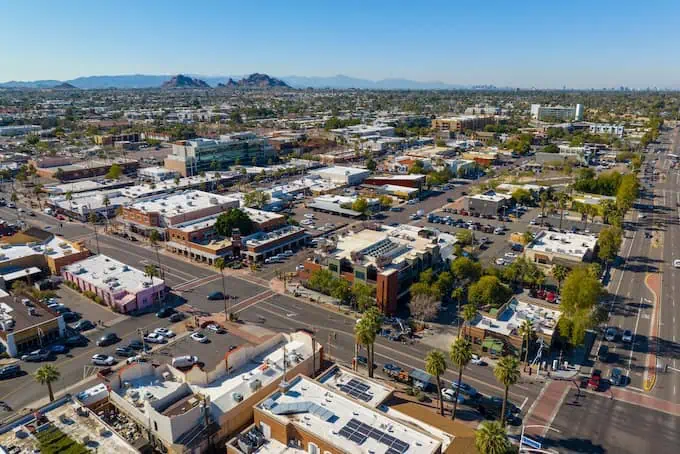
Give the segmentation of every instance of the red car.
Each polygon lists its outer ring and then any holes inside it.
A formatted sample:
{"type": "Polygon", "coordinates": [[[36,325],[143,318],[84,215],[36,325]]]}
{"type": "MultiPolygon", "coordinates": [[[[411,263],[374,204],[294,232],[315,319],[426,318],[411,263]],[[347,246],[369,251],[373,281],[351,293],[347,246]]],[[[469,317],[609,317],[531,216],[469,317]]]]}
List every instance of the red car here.
{"type": "Polygon", "coordinates": [[[547,292],[545,296],[546,301],[552,303],[554,303],[556,299],[555,293],[551,292],[547,292]]]}
{"type": "Polygon", "coordinates": [[[541,289],[537,291],[537,297],[541,299],[545,299],[546,295],[546,294],[545,290],[541,289]]]}
{"type": "Polygon", "coordinates": [[[588,386],[594,390],[598,390],[600,389],[601,381],[601,371],[598,369],[594,369],[589,380],[588,381],[588,386]]]}

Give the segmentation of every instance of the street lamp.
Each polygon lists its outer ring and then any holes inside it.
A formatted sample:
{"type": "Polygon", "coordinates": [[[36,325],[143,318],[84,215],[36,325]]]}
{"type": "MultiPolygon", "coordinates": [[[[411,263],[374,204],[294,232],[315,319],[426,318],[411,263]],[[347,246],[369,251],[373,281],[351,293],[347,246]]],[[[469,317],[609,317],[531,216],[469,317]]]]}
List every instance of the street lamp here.
{"type": "Polygon", "coordinates": [[[542,428],[556,432],[561,433],[558,429],[553,428],[549,426],[541,425],[523,425],[521,433],[520,442],[519,452],[535,452],[542,453],[553,454],[553,452],[541,449],[541,444],[532,439],[526,438],[536,444],[537,448],[530,447],[522,449],[525,443],[524,433],[526,428],[542,428]]]}

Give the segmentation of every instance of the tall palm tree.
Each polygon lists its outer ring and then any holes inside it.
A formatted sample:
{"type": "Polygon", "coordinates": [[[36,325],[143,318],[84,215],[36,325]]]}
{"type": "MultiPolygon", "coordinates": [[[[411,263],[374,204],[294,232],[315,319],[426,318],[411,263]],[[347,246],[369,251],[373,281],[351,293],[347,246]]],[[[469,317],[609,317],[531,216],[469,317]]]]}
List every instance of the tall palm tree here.
{"type": "Polygon", "coordinates": [[[95,212],[90,212],[89,217],[88,215],[88,220],[93,226],[95,237],[97,249],[97,254],[101,253],[100,252],[99,244],[98,240],[97,223],[97,217],[95,212]]]}
{"type": "Polygon", "coordinates": [[[561,285],[564,280],[569,272],[569,270],[566,266],[559,264],[555,264],[550,272],[557,282],[558,284],[558,291],[561,290],[561,285]]]}
{"type": "Polygon", "coordinates": [[[564,215],[564,210],[566,209],[569,197],[566,193],[560,193],[558,197],[558,205],[560,209],[560,221],[559,228],[561,231],[564,215]]]}
{"type": "Polygon", "coordinates": [[[158,271],[156,265],[152,264],[146,264],[144,268],[144,275],[150,279],[150,282],[153,286],[153,279],[154,277],[158,277],[158,271]]]}
{"type": "Polygon", "coordinates": [[[36,197],[37,201],[38,201],[39,209],[42,209],[41,202],[41,197],[43,188],[42,184],[38,184],[34,186],[33,191],[33,192],[36,197]]]}
{"type": "Polygon", "coordinates": [[[483,421],[477,430],[475,436],[475,445],[479,454],[505,454],[510,447],[505,428],[497,421],[483,421]]]}
{"type": "Polygon", "coordinates": [[[470,324],[477,316],[478,311],[475,305],[470,303],[463,306],[463,318],[467,326],[470,326],[470,324]]]}
{"type": "Polygon", "coordinates": [[[155,250],[158,264],[158,269],[160,270],[160,274],[161,278],[165,278],[161,264],[160,257],[158,249],[159,249],[159,242],[161,239],[161,237],[157,230],[151,230],[149,237],[149,241],[152,246],[155,250]]]}
{"type": "MultiPolygon", "coordinates": [[[[462,382],[463,372],[465,367],[468,365],[472,358],[472,345],[469,340],[458,337],[451,345],[449,354],[450,360],[459,368],[458,381],[459,386],[462,382]]],[[[460,386],[456,387],[456,389],[453,404],[452,420],[455,420],[456,411],[457,411],[458,398],[460,386]]]]}
{"type": "Polygon", "coordinates": [[[502,406],[501,421],[502,426],[505,426],[507,402],[510,387],[518,382],[520,377],[519,362],[517,358],[513,356],[505,356],[499,360],[494,370],[494,374],[496,378],[504,387],[504,397],[502,406]]]}
{"type": "Polygon", "coordinates": [[[221,275],[221,279],[223,291],[223,299],[225,316],[225,320],[230,320],[230,315],[227,310],[227,297],[224,276],[224,270],[227,264],[224,258],[220,257],[215,260],[214,264],[216,268],[220,271],[221,275]]]}
{"type": "Polygon", "coordinates": [[[362,318],[355,325],[354,331],[355,335],[355,346],[364,345],[367,351],[367,365],[369,378],[373,376],[373,363],[371,353],[371,347],[375,340],[375,335],[372,328],[367,320],[362,318]]]}
{"type": "Polygon", "coordinates": [[[106,218],[105,231],[108,231],[109,225],[109,207],[111,203],[109,197],[105,195],[103,200],[103,204],[105,207],[106,218]]]}
{"type": "Polygon", "coordinates": [[[589,206],[584,204],[580,206],[578,210],[584,220],[584,230],[587,229],[588,218],[589,210],[589,206]]]}
{"type": "MultiPolygon", "coordinates": [[[[371,363],[375,365],[375,352],[374,345],[377,335],[380,331],[382,324],[382,315],[377,307],[373,306],[366,310],[362,316],[362,318],[367,324],[369,328],[373,333],[372,340],[370,348],[370,353],[371,363]]],[[[372,370],[368,373],[371,378],[373,374],[372,370]]]]}
{"type": "Polygon", "coordinates": [[[548,200],[549,200],[548,193],[544,191],[540,196],[541,219],[541,225],[545,224],[544,223],[545,215],[545,210],[547,206],[548,200]]]}
{"type": "Polygon", "coordinates": [[[35,372],[34,377],[37,382],[41,385],[45,385],[47,386],[50,402],[54,402],[54,395],[52,387],[52,383],[57,381],[60,377],[60,372],[54,365],[48,364],[41,367],[35,372]]]}
{"type": "Polygon", "coordinates": [[[444,409],[443,400],[441,392],[441,377],[445,372],[447,367],[445,357],[443,353],[437,350],[432,350],[427,355],[425,359],[425,371],[429,374],[435,377],[438,394],[440,413],[444,417],[444,409]]]}
{"type": "Polygon", "coordinates": [[[532,320],[527,319],[522,322],[519,328],[519,333],[522,338],[522,344],[525,349],[524,354],[524,365],[525,371],[528,364],[528,360],[531,340],[535,333],[535,328],[532,320]]]}
{"type": "Polygon", "coordinates": [[[73,194],[71,191],[67,191],[65,195],[65,200],[69,201],[69,211],[73,212],[72,204],[73,194]]]}
{"type": "MultiPolygon", "coordinates": [[[[462,302],[465,295],[465,291],[463,287],[461,286],[460,286],[453,289],[450,297],[456,301],[456,316],[460,318],[460,307],[462,302]]],[[[460,336],[460,331],[459,329],[458,336],[459,338],[460,336]]]]}

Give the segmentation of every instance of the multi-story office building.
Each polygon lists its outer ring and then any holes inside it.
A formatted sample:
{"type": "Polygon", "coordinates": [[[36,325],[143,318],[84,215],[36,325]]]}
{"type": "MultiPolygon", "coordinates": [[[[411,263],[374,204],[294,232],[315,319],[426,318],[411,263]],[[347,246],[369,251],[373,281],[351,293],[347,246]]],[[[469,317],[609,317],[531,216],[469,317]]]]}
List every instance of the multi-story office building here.
{"type": "Polygon", "coordinates": [[[497,119],[493,116],[466,115],[452,117],[440,118],[432,120],[432,128],[441,132],[458,133],[468,130],[478,130],[482,129],[487,125],[496,123],[497,119]]]}
{"type": "Polygon", "coordinates": [[[581,103],[574,106],[546,106],[539,104],[531,104],[531,117],[540,121],[579,121],[583,120],[584,111],[584,107],[581,103]]]}
{"type": "Polygon", "coordinates": [[[396,311],[398,301],[407,295],[411,284],[423,270],[441,265],[451,258],[456,240],[455,236],[434,230],[410,225],[401,225],[396,227],[386,226],[379,226],[374,229],[365,229],[340,236],[337,243],[328,243],[321,247],[314,261],[307,261],[304,265],[307,273],[323,268],[328,269],[337,277],[353,282],[357,280],[376,287],[376,300],[379,308],[386,314],[392,314],[396,311]]]}
{"type": "Polygon", "coordinates": [[[265,138],[249,132],[240,133],[220,136],[219,140],[200,138],[178,142],[173,144],[172,154],[168,155],[165,161],[165,167],[178,172],[184,176],[198,175],[202,172],[213,170],[224,170],[228,167],[238,164],[247,165],[266,165],[270,159],[275,158],[275,151],[265,138]]]}

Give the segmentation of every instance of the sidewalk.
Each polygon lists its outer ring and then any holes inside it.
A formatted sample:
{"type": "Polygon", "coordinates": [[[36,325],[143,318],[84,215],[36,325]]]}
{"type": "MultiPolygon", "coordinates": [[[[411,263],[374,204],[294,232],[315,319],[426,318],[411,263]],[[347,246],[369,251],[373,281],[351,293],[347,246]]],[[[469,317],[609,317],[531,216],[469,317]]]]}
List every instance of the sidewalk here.
{"type": "Polygon", "coordinates": [[[526,429],[526,434],[542,437],[547,432],[549,425],[550,427],[556,416],[568,393],[570,387],[574,386],[572,382],[564,380],[550,380],[543,388],[534,403],[530,408],[524,420],[524,426],[534,425],[546,427],[535,427],[526,429]]]}

